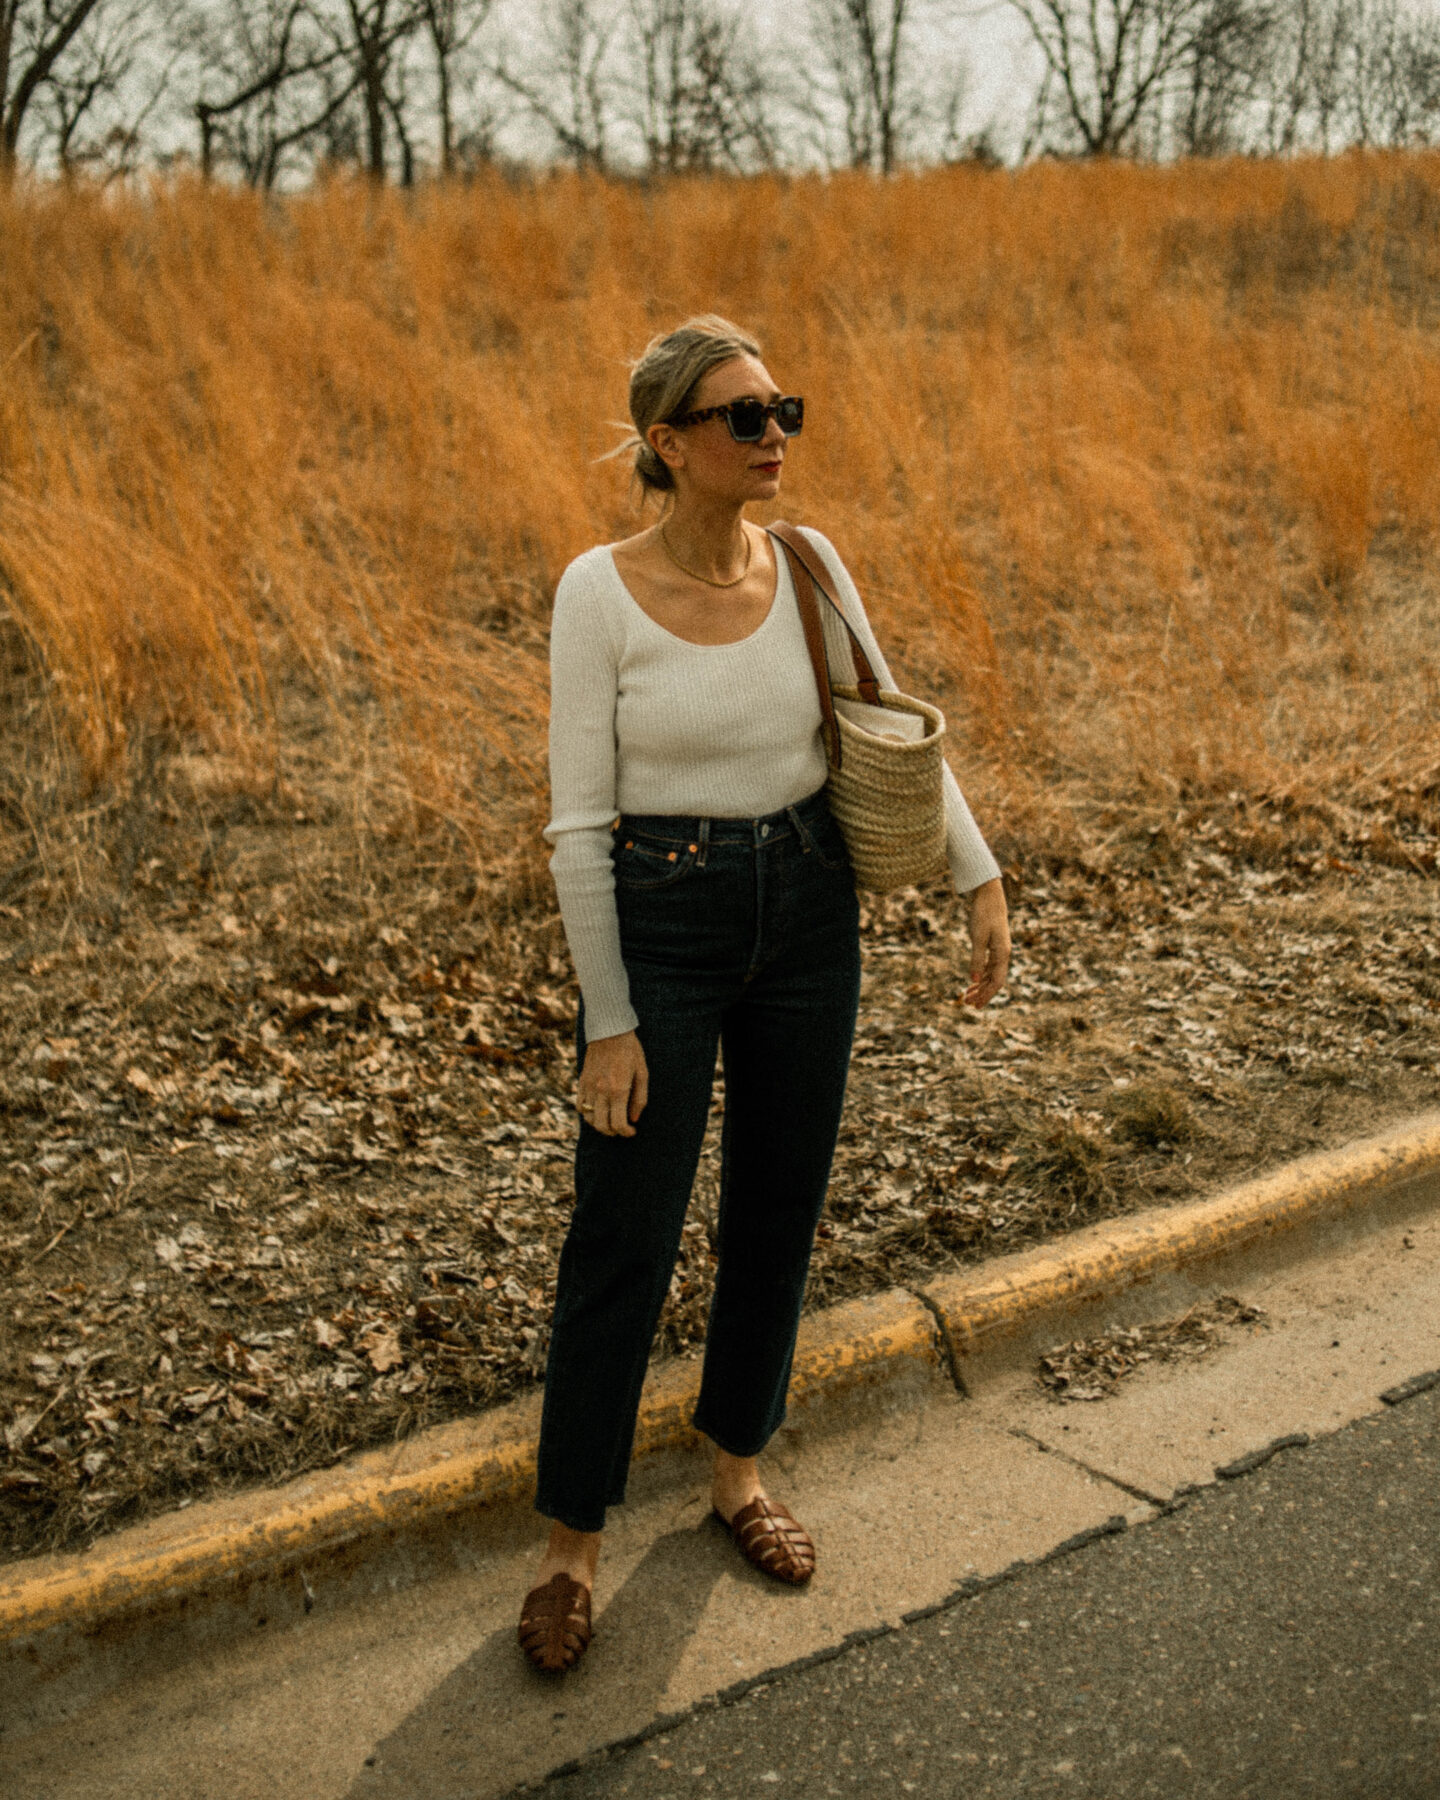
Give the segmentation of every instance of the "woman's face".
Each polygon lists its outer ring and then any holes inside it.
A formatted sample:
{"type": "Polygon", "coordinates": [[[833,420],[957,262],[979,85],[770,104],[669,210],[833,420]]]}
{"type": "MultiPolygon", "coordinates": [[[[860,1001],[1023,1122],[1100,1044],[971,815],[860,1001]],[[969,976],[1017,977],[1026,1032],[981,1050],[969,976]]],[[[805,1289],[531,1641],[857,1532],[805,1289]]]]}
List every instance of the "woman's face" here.
{"type": "MultiPolygon", "coordinates": [[[[773,416],[759,442],[738,444],[731,436],[726,419],[717,417],[681,428],[663,424],[652,426],[646,436],[675,475],[677,494],[689,490],[695,497],[743,503],[772,498],[778,493],[787,440],[773,416]]],[[[743,398],[757,398],[768,405],[782,394],[760,359],[746,354],[732,359],[709,371],[696,389],[691,410],[724,405],[743,398]]]]}

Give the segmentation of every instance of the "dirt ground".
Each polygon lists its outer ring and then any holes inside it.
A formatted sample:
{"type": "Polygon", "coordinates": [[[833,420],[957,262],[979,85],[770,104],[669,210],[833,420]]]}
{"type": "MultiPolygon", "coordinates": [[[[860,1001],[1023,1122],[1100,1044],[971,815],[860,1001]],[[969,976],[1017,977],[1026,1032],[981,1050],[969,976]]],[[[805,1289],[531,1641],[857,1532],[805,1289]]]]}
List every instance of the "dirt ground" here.
{"type": "MultiPolygon", "coordinates": [[[[278,1480],[519,1392],[542,1371],[557,1256],[572,1198],[574,989],[559,921],[543,900],[501,923],[464,884],[431,879],[398,851],[363,866],[327,851],[323,826],[252,818],[208,841],[156,831],[130,861],[123,905],[60,909],[32,870],[0,893],[0,1545],[9,1557],[71,1545],[223,1487],[278,1480]]],[[[1397,811],[1296,818],[1282,803],[1240,799],[1092,829],[1084,853],[1029,861],[1012,878],[1016,954],[1008,991],[980,1016],[958,1005],[966,950],[958,903],[938,889],[867,906],[865,984],[847,1108],[808,1298],[812,1307],[1065,1232],[1096,1217],[1210,1191],[1314,1147],[1343,1140],[1440,1101],[1440,888],[1436,881],[1438,778],[1397,811]]],[[[661,1354],[694,1354],[709,1302],[722,1083],[661,1333],[661,1354]]]]}

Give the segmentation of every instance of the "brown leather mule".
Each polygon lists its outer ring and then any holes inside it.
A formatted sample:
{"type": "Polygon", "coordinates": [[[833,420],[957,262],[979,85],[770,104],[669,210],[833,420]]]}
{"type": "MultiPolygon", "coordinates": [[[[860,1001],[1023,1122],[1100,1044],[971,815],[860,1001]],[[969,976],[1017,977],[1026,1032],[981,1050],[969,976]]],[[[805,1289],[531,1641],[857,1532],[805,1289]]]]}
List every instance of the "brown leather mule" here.
{"type": "Polygon", "coordinates": [[[741,1508],[728,1523],[716,1508],[715,1515],[726,1526],[744,1556],[766,1575],[791,1585],[802,1585],[812,1577],[816,1564],[815,1548],[811,1538],[782,1504],[762,1495],[741,1508]]]}
{"type": "Polygon", "coordinates": [[[563,1572],[557,1572],[548,1582],[532,1589],[524,1598],[518,1632],[520,1646],[533,1667],[544,1673],[563,1673],[574,1667],[588,1646],[592,1635],[590,1590],[563,1572]]]}

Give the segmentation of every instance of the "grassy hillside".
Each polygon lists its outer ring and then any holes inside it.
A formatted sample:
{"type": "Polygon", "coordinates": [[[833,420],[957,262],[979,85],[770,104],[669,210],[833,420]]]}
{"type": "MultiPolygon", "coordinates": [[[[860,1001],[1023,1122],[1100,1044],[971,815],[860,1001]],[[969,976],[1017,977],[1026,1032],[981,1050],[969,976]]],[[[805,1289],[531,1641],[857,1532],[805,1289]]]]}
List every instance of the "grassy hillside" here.
{"type": "Polygon", "coordinates": [[[907,679],[943,697],[980,805],[1011,852],[1052,838],[1071,806],[1243,792],[1289,803],[1395,796],[1433,766],[1436,657],[1422,572],[1440,502],[1440,353],[1433,331],[1440,264],[1440,158],[1356,156],[1330,162],[948,170],[883,183],[863,178],[684,181],[649,189],[568,177],[381,196],[344,184],[282,203],[188,186],[142,198],[45,189],[0,201],[0,565],[15,667],[31,666],[27,758],[12,745],[6,825],[24,837],[62,800],[88,803],[147,772],[184,800],[230,793],[367,831],[422,833],[440,823],[471,864],[532,857],[544,809],[545,630],[552,587],[569,556],[635,527],[624,467],[596,461],[623,415],[626,365],[653,332],[695,309],[720,309],[758,332],[778,381],[807,395],[810,423],[788,466],[783,512],[824,527],[853,562],[907,679]]]}

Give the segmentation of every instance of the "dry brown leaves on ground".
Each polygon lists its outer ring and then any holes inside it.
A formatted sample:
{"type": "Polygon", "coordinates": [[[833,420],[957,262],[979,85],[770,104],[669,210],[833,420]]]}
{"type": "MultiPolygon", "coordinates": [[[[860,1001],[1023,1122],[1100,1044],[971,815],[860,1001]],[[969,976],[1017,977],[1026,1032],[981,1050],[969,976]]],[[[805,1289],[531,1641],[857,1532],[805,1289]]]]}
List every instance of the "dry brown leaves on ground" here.
{"type": "MultiPolygon", "coordinates": [[[[121,910],[0,913],[0,1306],[0,1542],[9,1556],[71,1544],[219,1487],[281,1478],[513,1395],[538,1379],[572,1188],[575,993],[558,919],[541,909],[501,923],[470,895],[394,861],[329,867],[320,835],[253,823],[204,853],[155,834],[121,910]]],[[[865,982],[847,1106],[808,1296],[812,1307],[1052,1236],[1109,1213],[1196,1194],[1433,1104],[1440,1093],[1440,942],[1433,832],[1384,837],[1373,820],[1315,838],[1253,800],[1096,837],[1093,851],[1021,870],[1013,976],[1002,999],[980,1016],[959,1006],[966,957],[959,903],[934,891],[867,907],[865,982]]],[[[720,1082],[695,1198],[660,1331],[661,1353],[694,1353],[712,1290],[720,1082]]]]}
{"type": "Polygon", "coordinates": [[[1039,1357],[1038,1384],[1057,1402],[1099,1401],[1113,1394],[1120,1382],[1150,1363],[1198,1359],[1219,1347],[1227,1327],[1263,1322],[1264,1311],[1227,1294],[1210,1301],[1200,1302],[1175,1319],[1129,1328],[1116,1328],[1100,1336],[1059,1346],[1039,1357]]]}

